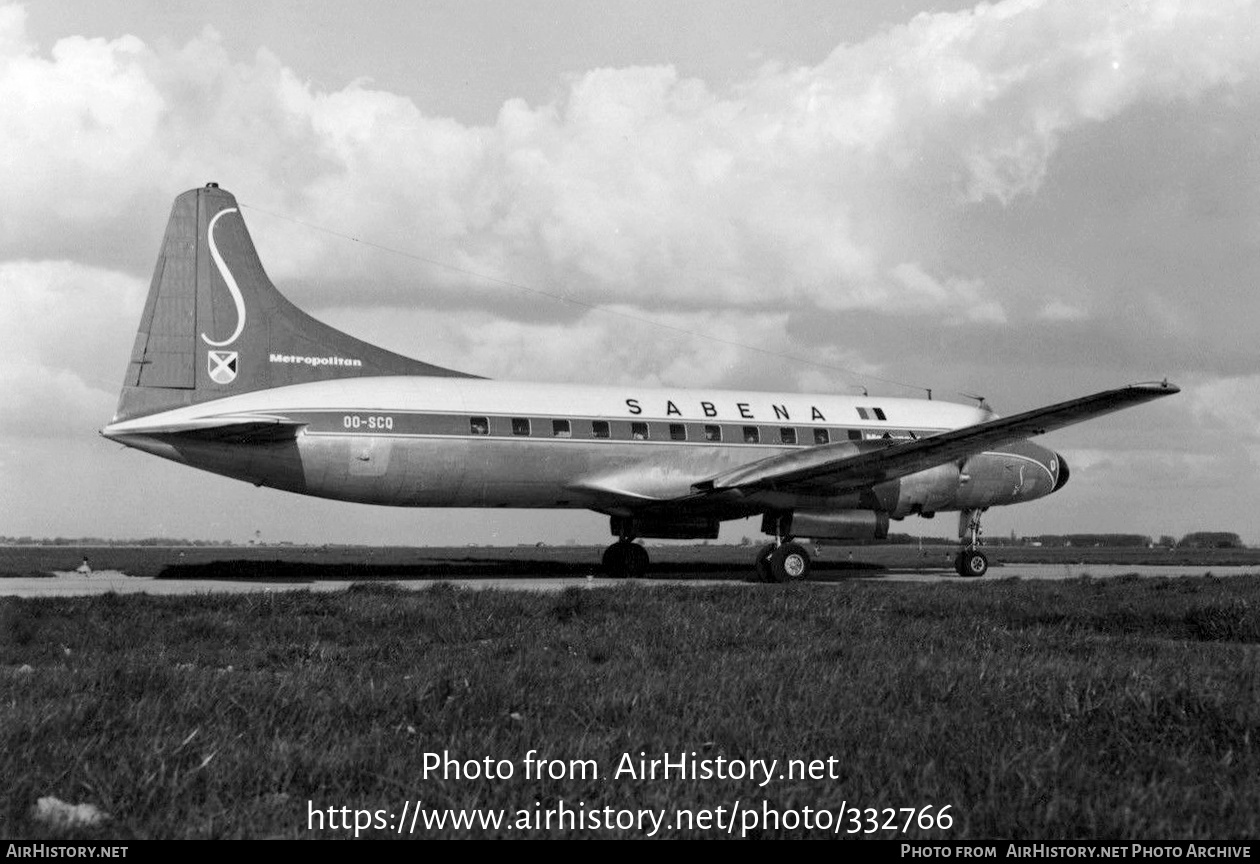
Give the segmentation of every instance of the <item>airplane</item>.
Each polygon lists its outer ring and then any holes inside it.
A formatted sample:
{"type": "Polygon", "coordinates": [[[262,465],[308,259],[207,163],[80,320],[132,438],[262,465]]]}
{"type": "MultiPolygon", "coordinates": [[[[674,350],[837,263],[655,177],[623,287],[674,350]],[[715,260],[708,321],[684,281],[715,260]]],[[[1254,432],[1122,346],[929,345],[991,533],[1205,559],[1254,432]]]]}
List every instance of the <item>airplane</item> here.
{"type": "Polygon", "coordinates": [[[723,521],[759,516],[770,541],[756,551],[754,566],[759,581],[778,582],[808,578],[812,560],[802,538],[822,542],[886,538],[891,520],[957,511],[960,546],[953,563],[960,576],[984,576],[989,562],[980,545],[981,515],[987,508],[1035,500],[1062,489],[1071,474],[1063,457],[1027,438],[1179,392],[1168,380],[1129,385],[1001,418],[981,400],[975,406],[929,399],[625,386],[614,387],[496,381],[415,360],[362,341],[313,318],[282,296],[265,273],[234,197],[213,182],[179,195],[174,202],[115,415],[100,433],[113,441],[186,465],[279,490],[346,501],[406,507],[582,508],[607,515],[614,541],[603,554],[602,567],[613,577],[643,577],[650,563],[640,538],[716,539],[723,521]]]}

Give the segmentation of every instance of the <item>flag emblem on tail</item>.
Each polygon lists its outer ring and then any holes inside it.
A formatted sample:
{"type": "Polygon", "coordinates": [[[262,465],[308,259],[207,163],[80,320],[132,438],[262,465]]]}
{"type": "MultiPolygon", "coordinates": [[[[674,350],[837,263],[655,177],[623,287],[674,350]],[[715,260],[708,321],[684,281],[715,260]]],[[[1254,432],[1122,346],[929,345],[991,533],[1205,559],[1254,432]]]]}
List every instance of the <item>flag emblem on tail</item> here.
{"type": "Polygon", "coordinates": [[[229,384],[236,378],[238,369],[238,351],[208,351],[208,372],[211,379],[215,382],[221,384],[229,384]]]}

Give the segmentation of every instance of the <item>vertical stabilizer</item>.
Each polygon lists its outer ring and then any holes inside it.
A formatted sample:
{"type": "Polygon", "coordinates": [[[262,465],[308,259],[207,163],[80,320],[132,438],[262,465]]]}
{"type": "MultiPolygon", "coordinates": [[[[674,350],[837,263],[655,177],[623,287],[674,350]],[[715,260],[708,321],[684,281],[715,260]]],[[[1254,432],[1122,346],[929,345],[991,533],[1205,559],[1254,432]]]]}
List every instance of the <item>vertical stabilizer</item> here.
{"type": "Polygon", "coordinates": [[[301,311],[276,290],[263,269],[234,197],[214,184],[180,194],[174,203],[114,419],[119,421],[239,393],[324,379],[384,375],[419,375],[449,377],[476,377],[395,354],[338,331],[301,311]]]}

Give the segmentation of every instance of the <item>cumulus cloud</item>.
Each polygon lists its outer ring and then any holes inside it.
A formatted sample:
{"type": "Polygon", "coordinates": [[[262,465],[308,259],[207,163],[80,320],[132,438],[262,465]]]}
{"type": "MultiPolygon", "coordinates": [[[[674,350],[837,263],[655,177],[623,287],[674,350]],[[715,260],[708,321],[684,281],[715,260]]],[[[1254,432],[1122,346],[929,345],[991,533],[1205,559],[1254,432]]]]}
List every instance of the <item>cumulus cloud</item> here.
{"type": "Polygon", "coordinates": [[[834,345],[809,352],[792,343],[785,313],[767,312],[753,315],[737,310],[649,315],[628,307],[609,307],[609,314],[587,316],[571,322],[517,321],[499,318],[484,310],[443,311],[439,327],[427,311],[395,308],[384,323],[374,313],[355,306],[329,309],[323,319],[354,335],[370,334],[374,341],[395,351],[418,351],[437,364],[498,379],[657,386],[702,387],[728,382],[746,388],[832,391],[845,388],[852,369],[878,376],[879,368],[834,345]],[[745,342],[750,326],[763,337],[745,342]],[[424,333],[423,341],[417,344],[416,333],[424,333]]]}
{"type": "Polygon", "coordinates": [[[1195,388],[1191,395],[1192,407],[1205,428],[1217,433],[1223,442],[1222,450],[1238,450],[1245,454],[1250,463],[1248,475],[1254,480],[1260,465],[1260,375],[1241,375],[1210,380],[1195,388]]]}
{"type": "Polygon", "coordinates": [[[0,364],[0,391],[6,407],[0,414],[0,433],[46,437],[82,435],[105,424],[112,414],[142,310],[147,283],[129,275],[66,261],[18,261],[0,262],[0,291],[4,312],[0,317],[0,345],[4,345],[6,361],[0,364]]]}
{"type": "MultiPolygon", "coordinates": [[[[443,305],[503,289],[469,273],[557,290],[588,303],[689,314],[696,309],[815,309],[920,316],[948,325],[1005,324],[1020,316],[1070,322],[1082,312],[1067,302],[1019,303],[1017,287],[989,284],[932,239],[932,230],[982,202],[1010,203],[1039,189],[1058,144],[1073,129],[1105,121],[1138,104],[1190,99],[1253,75],[1259,62],[1248,38],[1260,21],[1253,3],[1085,4],[1009,0],[958,13],[924,14],[857,45],[842,45],[816,66],[786,69],[768,64],[727,94],[665,66],[593,70],[575,77],[563,99],[540,107],[508,100],[493,125],[478,127],[427,115],[412,100],[356,82],[334,92],[318,89],[261,46],[249,62],[235,62],[212,29],[181,47],[149,46],[134,38],[65,37],[46,49],[28,39],[22,6],[0,6],[0,159],[18,167],[0,190],[0,256],[65,258],[141,272],[156,248],[159,221],[174,191],[215,178],[258,209],[247,212],[274,278],[309,282],[316,303],[443,305]],[[457,268],[428,267],[412,258],[348,251],[346,242],[269,212],[352,234],[457,268]]],[[[743,341],[754,341],[762,323],[754,317],[742,329],[743,341]]],[[[499,317],[520,318],[508,303],[499,317]]]]}
{"type": "Polygon", "coordinates": [[[1205,383],[1195,389],[1192,396],[1195,410],[1205,416],[1221,424],[1232,433],[1252,439],[1260,440],[1260,374],[1216,379],[1205,383]]]}
{"type": "Polygon", "coordinates": [[[1088,485],[1095,489],[1111,491],[1120,490],[1128,492],[1144,488],[1177,489],[1218,485],[1227,479],[1231,468],[1229,459],[1216,453],[1188,453],[1180,450],[1156,449],[1119,449],[1103,450],[1086,448],[1065,450],[1063,454],[1074,472],[1073,481],[1076,485],[1088,485]],[[1082,473],[1086,479],[1082,482],[1080,477],[1082,473]]]}
{"type": "MultiPolygon", "coordinates": [[[[155,215],[176,190],[213,177],[250,203],[489,275],[535,285],[558,286],[590,302],[641,306],[807,304],[838,310],[872,308],[945,320],[1003,322],[1010,316],[999,292],[955,266],[898,225],[906,195],[914,196],[915,220],[946,220],[975,202],[1012,200],[1037,191],[1062,136],[1147,100],[1189,99],[1253,73],[1258,60],[1247,39],[1259,22],[1250,3],[1085,4],[1009,1],[960,13],[924,15],[858,45],[841,45],[818,66],[790,69],[766,66],[730,93],[719,94],[667,66],[593,70],[576,77],[561,102],[539,106],[507,101],[493,126],[471,127],[425,113],[409,99],[356,82],[330,93],[316,88],[262,47],[249,63],[233,62],[213,30],[179,48],[150,47],[135,39],[63,38],[45,53],[25,35],[21,7],[5,6],[0,19],[0,158],[21,167],[0,192],[0,252],[48,246],[51,227],[62,243],[107,261],[118,243],[147,249],[128,210],[155,215]]],[[[374,288],[349,298],[367,305],[416,293],[416,262],[374,260],[369,272],[336,241],[292,223],[272,225],[269,265],[278,278],[373,279],[374,288]]],[[[465,291],[469,276],[432,268],[422,274],[425,292],[465,291]]]]}

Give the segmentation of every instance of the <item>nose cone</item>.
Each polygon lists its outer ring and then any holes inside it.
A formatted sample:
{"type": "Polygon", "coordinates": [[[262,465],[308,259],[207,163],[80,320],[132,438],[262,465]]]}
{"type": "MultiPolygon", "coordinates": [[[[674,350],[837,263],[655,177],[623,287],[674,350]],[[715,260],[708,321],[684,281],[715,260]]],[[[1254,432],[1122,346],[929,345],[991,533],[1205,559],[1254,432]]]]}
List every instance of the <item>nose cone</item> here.
{"type": "Polygon", "coordinates": [[[1070,471],[1067,462],[1060,454],[1056,453],[1055,458],[1057,465],[1057,469],[1056,482],[1051,492],[1057,491],[1063,487],[1068,481],[1070,476],[1070,471]]]}

